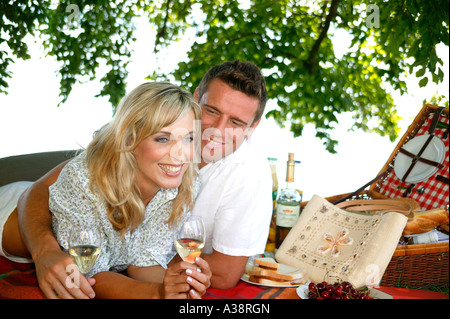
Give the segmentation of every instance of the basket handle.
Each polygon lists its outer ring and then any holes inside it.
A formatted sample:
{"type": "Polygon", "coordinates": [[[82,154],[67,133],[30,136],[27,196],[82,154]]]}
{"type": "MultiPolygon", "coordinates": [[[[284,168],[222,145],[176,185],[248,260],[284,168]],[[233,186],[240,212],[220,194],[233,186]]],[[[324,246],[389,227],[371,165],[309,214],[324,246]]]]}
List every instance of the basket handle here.
{"type": "Polygon", "coordinates": [[[352,198],[352,197],[357,195],[363,191],[364,189],[372,184],[382,178],[389,172],[390,168],[389,166],[387,169],[370,181],[355,191],[344,197],[333,202],[334,205],[336,205],[347,200],[347,199],[352,198]]]}
{"type": "Polygon", "coordinates": [[[428,132],[430,133],[428,134],[434,134],[434,132],[438,123],[440,116],[444,108],[445,107],[438,107],[435,112],[428,132]]]}

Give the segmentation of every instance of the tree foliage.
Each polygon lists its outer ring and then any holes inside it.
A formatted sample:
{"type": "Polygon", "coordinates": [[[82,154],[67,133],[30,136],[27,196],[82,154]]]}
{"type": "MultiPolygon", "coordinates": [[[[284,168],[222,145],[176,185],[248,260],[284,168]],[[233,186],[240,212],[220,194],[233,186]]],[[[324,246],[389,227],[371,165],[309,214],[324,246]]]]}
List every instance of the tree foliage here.
{"type": "Polygon", "coordinates": [[[36,34],[42,38],[47,52],[61,62],[61,79],[60,94],[64,103],[74,83],[91,80],[97,76],[100,64],[107,66],[108,72],[101,77],[104,86],[97,96],[107,96],[114,108],[126,90],[127,66],[134,45],[135,17],[146,17],[156,29],[155,52],[184,37],[189,29],[195,29],[196,37],[188,53],[188,61],[182,61],[171,74],[164,73],[156,65],[149,79],[173,79],[193,92],[203,75],[211,66],[224,61],[238,59],[251,61],[261,67],[267,80],[269,98],[276,101],[276,106],[265,115],[274,118],[281,126],[288,121],[294,136],[300,136],[305,125],[311,123],[315,125],[318,137],[323,139],[326,149],[334,153],[337,142],[331,138],[330,132],[338,123],[337,114],[347,112],[354,114],[354,128],[389,136],[393,141],[399,133],[397,112],[392,97],[386,90],[386,83],[401,93],[407,92],[405,77],[408,72],[421,79],[419,85],[424,86],[431,80],[436,83],[443,81],[442,60],[436,55],[436,45],[440,43],[449,44],[449,0],[373,0],[369,1],[353,0],[250,0],[246,1],[226,0],[161,0],[157,1],[123,0],[119,1],[61,0],[56,4],[50,1],[17,0],[2,2],[0,9],[0,92],[7,92],[8,66],[16,58],[25,59],[29,57],[24,39],[27,34],[36,34]],[[342,31],[348,32],[351,40],[348,50],[342,55],[337,54],[333,36],[342,31]]]}

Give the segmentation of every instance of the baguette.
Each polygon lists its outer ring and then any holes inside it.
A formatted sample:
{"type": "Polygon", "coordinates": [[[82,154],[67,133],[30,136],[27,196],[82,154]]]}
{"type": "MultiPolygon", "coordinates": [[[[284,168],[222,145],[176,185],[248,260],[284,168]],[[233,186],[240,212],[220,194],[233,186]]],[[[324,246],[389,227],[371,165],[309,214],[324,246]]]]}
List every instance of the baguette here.
{"type": "Polygon", "coordinates": [[[403,235],[408,235],[424,233],[430,231],[439,226],[447,224],[449,220],[448,214],[446,210],[441,208],[434,209],[422,212],[414,212],[413,216],[409,219],[403,231],[403,235]]]}

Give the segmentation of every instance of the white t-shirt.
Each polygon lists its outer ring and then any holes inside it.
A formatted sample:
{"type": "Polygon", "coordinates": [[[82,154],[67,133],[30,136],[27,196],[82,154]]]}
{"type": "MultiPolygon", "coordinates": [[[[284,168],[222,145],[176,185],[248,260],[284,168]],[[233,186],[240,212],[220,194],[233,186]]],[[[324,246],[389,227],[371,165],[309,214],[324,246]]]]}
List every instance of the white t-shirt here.
{"type": "Polygon", "coordinates": [[[267,159],[247,140],[232,154],[216,162],[208,164],[200,169],[201,187],[194,206],[193,215],[202,216],[206,230],[206,241],[203,253],[211,254],[213,249],[224,254],[235,256],[250,256],[264,252],[267,240],[272,212],[272,179],[270,167],[267,159]]]}

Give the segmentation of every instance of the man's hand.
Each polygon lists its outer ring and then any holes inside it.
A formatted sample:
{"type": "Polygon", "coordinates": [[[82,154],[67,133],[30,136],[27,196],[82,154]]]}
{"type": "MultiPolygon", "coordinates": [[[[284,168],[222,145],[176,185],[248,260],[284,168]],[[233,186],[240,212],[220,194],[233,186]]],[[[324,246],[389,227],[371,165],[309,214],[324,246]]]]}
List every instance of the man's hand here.
{"type": "Polygon", "coordinates": [[[167,269],[163,284],[163,290],[162,297],[166,299],[182,299],[186,298],[199,299],[206,293],[206,291],[210,286],[211,273],[210,268],[207,262],[198,256],[195,260],[196,264],[192,264],[182,261],[174,264],[167,269]]]}
{"type": "Polygon", "coordinates": [[[50,251],[46,251],[45,258],[35,257],[38,259],[35,263],[36,267],[36,272],[40,288],[48,299],[54,299],[61,298],[66,299],[85,299],[94,298],[95,294],[92,286],[96,283],[94,278],[87,279],[81,274],[70,256],[62,251],[54,249],[50,251]]]}

